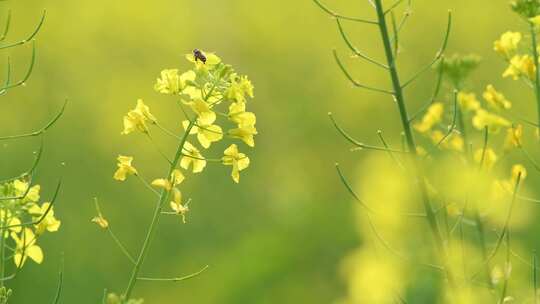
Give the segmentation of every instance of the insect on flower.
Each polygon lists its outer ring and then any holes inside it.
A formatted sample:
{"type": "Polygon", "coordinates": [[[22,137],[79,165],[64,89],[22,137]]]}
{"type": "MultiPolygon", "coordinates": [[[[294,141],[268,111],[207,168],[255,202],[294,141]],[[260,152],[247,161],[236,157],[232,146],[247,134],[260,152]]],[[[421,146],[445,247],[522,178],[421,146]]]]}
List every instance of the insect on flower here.
{"type": "Polygon", "coordinates": [[[195,61],[199,60],[205,64],[206,64],[207,59],[205,55],[198,49],[194,49],[193,52],[193,56],[194,54],[195,61]]]}

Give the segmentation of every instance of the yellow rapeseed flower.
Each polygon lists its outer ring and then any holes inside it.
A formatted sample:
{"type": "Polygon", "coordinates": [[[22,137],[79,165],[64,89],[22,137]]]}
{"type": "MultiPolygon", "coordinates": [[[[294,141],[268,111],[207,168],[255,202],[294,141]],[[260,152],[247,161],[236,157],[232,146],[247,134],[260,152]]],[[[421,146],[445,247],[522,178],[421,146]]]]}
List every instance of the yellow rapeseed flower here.
{"type": "Polygon", "coordinates": [[[20,238],[17,233],[13,232],[11,234],[12,239],[14,240],[16,245],[14,257],[14,261],[17,267],[22,267],[24,264],[27,258],[29,258],[35,262],[41,264],[43,260],[43,253],[40,247],[36,243],[36,237],[30,228],[25,228],[22,232],[20,238]]]}
{"type": "Polygon", "coordinates": [[[145,105],[142,99],[138,99],[135,109],[129,111],[124,117],[123,121],[124,129],[121,134],[128,134],[136,130],[143,132],[148,132],[147,122],[154,123],[156,122],[156,118],[149,112],[149,107],[145,105]]]}
{"type": "Polygon", "coordinates": [[[519,164],[516,164],[512,166],[511,172],[511,176],[510,180],[512,181],[512,184],[515,184],[517,181],[518,176],[520,176],[522,182],[527,176],[527,171],[525,167],[523,165],[519,164]],[[520,175],[521,173],[521,177],[520,175]]]}
{"type": "Polygon", "coordinates": [[[225,92],[225,96],[230,99],[239,102],[246,102],[246,95],[252,98],[254,97],[253,92],[254,87],[250,81],[246,76],[239,76],[234,73],[230,75],[230,86],[225,92]]]}
{"type": "Polygon", "coordinates": [[[135,175],[137,174],[137,170],[132,166],[133,157],[119,155],[117,159],[118,161],[117,165],[118,167],[114,175],[114,179],[120,181],[125,181],[128,174],[129,175],[135,175]]]}
{"type": "Polygon", "coordinates": [[[490,84],[486,88],[486,89],[483,94],[483,97],[486,101],[489,106],[493,109],[499,110],[504,109],[510,109],[512,105],[510,101],[507,100],[503,94],[495,90],[494,86],[490,84]]]}
{"type": "Polygon", "coordinates": [[[483,130],[487,125],[489,133],[498,133],[502,127],[508,127],[512,124],[509,121],[502,117],[479,108],[473,118],[472,123],[475,128],[479,130],[483,130]]]}
{"type": "Polygon", "coordinates": [[[508,151],[514,148],[518,148],[522,146],[523,126],[520,124],[518,124],[507,129],[507,134],[505,138],[504,145],[504,151],[508,151]]]}
{"type": "Polygon", "coordinates": [[[174,169],[171,174],[171,180],[174,185],[178,185],[182,183],[183,182],[185,178],[181,171],[177,169],[174,169]]]}
{"type": "Polygon", "coordinates": [[[242,102],[234,102],[229,107],[229,111],[228,116],[231,121],[235,123],[240,127],[247,126],[254,126],[256,122],[256,117],[254,113],[250,112],[246,112],[246,104],[242,102]]]}
{"type": "Polygon", "coordinates": [[[518,32],[511,32],[509,31],[501,35],[500,39],[494,42],[494,50],[505,57],[509,57],[517,48],[522,38],[522,34],[518,32]]]}
{"type": "Polygon", "coordinates": [[[531,18],[529,18],[529,21],[535,25],[538,25],[536,26],[540,25],[540,15],[536,16],[531,18]]]}
{"type": "Polygon", "coordinates": [[[239,183],[240,177],[240,172],[248,167],[250,162],[249,158],[245,154],[238,151],[238,145],[232,144],[224,151],[224,155],[222,159],[223,164],[232,166],[232,171],[231,175],[233,180],[237,183],[239,183]]]}
{"type": "Polygon", "coordinates": [[[490,148],[486,148],[484,152],[484,149],[479,149],[475,151],[474,155],[474,159],[477,163],[481,163],[482,161],[482,166],[488,169],[488,170],[492,168],[496,162],[498,158],[494,150],[490,148]]]}
{"type": "Polygon", "coordinates": [[[216,113],[212,111],[210,105],[202,99],[195,99],[191,101],[184,101],[183,103],[187,105],[191,108],[193,112],[197,114],[198,118],[197,117],[197,122],[204,125],[210,125],[214,123],[216,119],[216,113]]]}
{"type": "Polygon", "coordinates": [[[435,102],[430,106],[420,122],[414,125],[414,127],[419,133],[424,133],[430,130],[435,124],[439,123],[442,119],[444,108],[443,104],[439,102],[435,102]]]}
{"type": "Polygon", "coordinates": [[[254,135],[259,134],[254,126],[242,126],[244,127],[239,127],[228,131],[228,134],[232,137],[240,139],[248,145],[248,146],[253,147],[255,146],[254,137],[254,135]]]}
{"type": "Polygon", "coordinates": [[[40,219],[44,216],[40,223],[36,225],[36,234],[39,235],[46,231],[53,232],[58,231],[61,224],[61,221],[55,218],[54,214],[54,210],[53,206],[50,206],[51,202],[47,202],[39,206],[35,204],[30,207],[28,211],[33,217],[35,221],[36,220],[40,219]]]}
{"type": "MultiPolygon", "coordinates": [[[[203,124],[198,118],[196,125],[191,128],[190,134],[197,134],[197,138],[200,144],[206,149],[210,147],[213,142],[217,142],[223,138],[223,132],[221,127],[217,125],[211,124],[203,124]]],[[[189,123],[188,119],[182,122],[184,129],[187,129],[189,123]]]]}
{"type": "Polygon", "coordinates": [[[188,81],[194,81],[196,77],[196,73],[192,71],[188,71],[180,75],[178,69],[166,69],[161,72],[161,78],[158,78],[154,87],[157,92],[164,94],[173,94],[173,95],[181,93],[185,89],[188,84],[188,81]]]}
{"type": "Polygon", "coordinates": [[[190,166],[192,166],[192,172],[197,173],[202,172],[206,165],[206,161],[198,149],[188,142],[185,142],[183,149],[183,156],[180,162],[180,166],[185,170],[189,170],[190,166]]]}
{"type": "Polygon", "coordinates": [[[532,80],[535,79],[536,68],[534,62],[533,58],[529,55],[516,55],[510,60],[510,64],[503,74],[503,77],[511,77],[515,80],[518,80],[522,75],[532,80]]]}
{"type": "Polygon", "coordinates": [[[458,99],[458,103],[463,111],[465,112],[469,112],[478,110],[480,107],[480,103],[477,99],[475,94],[473,93],[459,92],[457,97],[458,99]]]}

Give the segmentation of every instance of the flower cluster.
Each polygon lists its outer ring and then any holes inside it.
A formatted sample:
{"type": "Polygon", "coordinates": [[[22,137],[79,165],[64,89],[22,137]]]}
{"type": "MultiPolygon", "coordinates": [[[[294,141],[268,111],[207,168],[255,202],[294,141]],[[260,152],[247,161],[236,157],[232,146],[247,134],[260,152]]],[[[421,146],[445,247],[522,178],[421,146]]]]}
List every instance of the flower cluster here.
{"type": "Polygon", "coordinates": [[[13,261],[18,268],[22,267],[28,258],[39,264],[43,261],[44,255],[41,247],[37,244],[38,238],[42,236],[45,232],[56,232],[60,228],[61,222],[55,218],[52,202],[46,202],[40,203],[40,185],[35,185],[31,186],[28,180],[24,178],[20,178],[4,183],[0,185],[0,200],[2,203],[0,209],[0,224],[3,235],[2,243],[5,250],[12,251],[13,261]]]}
{"type": "MultiPolygon", "coordinates": [[[[189,208],[182,200],[181,192],[177,187],[185,178],[185,172],[199,173],[203,171],[209,162],[219,162],[226,166],[231,166],[231,176],[234,182],[238,183],[240,179],[240,172],[248,167],[250,163],[249,157],[241,152],[237,143],[233,143],[224,149],[223,156],[218,158],[208,158],[204,156],[206,150],[224,139],[237,140],[252,148],[255,144],[254,137],[257,133],[256,125],[256,117],[254,113],[247,111],[248,99],[254,97],[252,82],[246,76],[237,74],[231,66],[222,62],[220,58],[212,53],[205,53],[206,63],[199,60],[192,54],[186,55],[186,59],[192,64],[192,69],[181,73],[179,69],[167,69],[162,71],[154,86],[155,92],[176,97],[178,101],[177,106],[181,108],[185,115],[184,119],[178,122],[178,126],[186,132],[185,137],[177,136],[172,132],[164,128],[150,110],[143,100],[139,99],[134,109],[130,110],[124,117],[122,134],[129,134],[135,132],[140,132],[150,137],[150,126],[155,126],[177,140],[183,140],[183,145],[179,161],[179,168],[174,169],[169,177],[155,179],[150,184],[157,188],[164,189],[173,193],[170,208],[185,220],[185,215],[189,208]]],[[[117,159],[118,167],[113,178],[123,182],[130,175],[139,176],[137,169],[133,166],[133,157],[120,155],[117,159]]]]}

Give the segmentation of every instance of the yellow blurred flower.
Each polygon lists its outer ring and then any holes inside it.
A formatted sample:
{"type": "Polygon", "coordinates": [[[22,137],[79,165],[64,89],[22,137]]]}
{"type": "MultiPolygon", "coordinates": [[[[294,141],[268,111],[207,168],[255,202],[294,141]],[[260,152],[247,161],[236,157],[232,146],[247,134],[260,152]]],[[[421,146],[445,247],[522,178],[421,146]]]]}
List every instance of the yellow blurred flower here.
{"type": "Polygon", "coordinates": [[[510,64],[503,74],[503,77],[511,77],[515,80],[518,80],[522,75],[532,80],[535,79],[536,68],[534,62],[533,58],[529,55],[516,55],[510,60],[510,64]]]}
{"type": "Polygon", "coordinates": [[[44,216],[40,223],[36,225],[36,234],[39,235],[46,231],[53,232],[58,231],[61,224],[61,221],[55,218],[54,213],[54,209],[52,205],[51,207],[49,201],[39,206],[35,204],[30,207],[28,211],[34,218],[36,220],[37,220],[44,216]],[[50,209],[47,213],[47,211],[50,206],[50,209]]]}
{"type": "Polygon", "coordinates": [[[439,102],[435,102],[430,106],[420,122],[414,125],[414,127],[419,133],[424,133],[430,130],[435,124],[439,123],[442,119],[444,108],[443,104],[439,102]]]}
{"type": "Polygon", "coordinates": [[[435,130],[431,132],[430,137],[432,141],[435,145],[440,143],[440,147],[442,147],[446,149],[454,150],[459,152],[463,151],[464,147],[464,141],[462,137],[458,134],[453,132],[448,136],[444,138],[445,134],[441,131],[439,130],[435,130]],[[444,141],[440,141],[444,139],[444,141]]]}
{"type": "Polygon", "coordinates": [[[180,165],[183,169],[188,170],[191,165],[192,167],[192,172],[197,173],[202,172],[206,165],[206,161],[198,149],[188,142],[185,142],[183,149],[184,155],[181,160],[180,165]]]}
{"type": "Polygon", "coordinates": [[[509,32],[503,33],[499,40],[494,41],[494,50],[505,57],[509,57],[517,48],[522,38],[522,34],[518,32],[509,32]]]}
{"type": "Polygon", "coordinates": [[[480,107],[480,102],[476,99],[476,95],[473,93],[459,92],[458,95],[458,103],[463,111],[466,112],[475,111],[479,109],[480,107]]]}
{"type": "Polygon", "coordinates": [[[540,25],[540,15],[536,16],[531,18],[529,18],[529,21],[535,25],[538,25],[536,26],[540,25]]]}
{"type": "Polygon", "coordinates": [[[161,78],[158,78],[154,87],[157,92],[164,94],[178,94],[182,92],[186,87],[188,81],[194,81],[196,77],[196,73],[192,71],[188,71],[180,75],[178,69],[166,69],[161,72],[161,78]]]}
{"type": "Polygon", "coordinates": [[[232,171],[231,175],[233,180],[238,184],[240,179],[240,174],[239,172],[247,168],[250,164],[250,160],[244,153],[240,153],[236,144],[232,144],[224,151],[224,155],[222,159],[223,164],[232,166],[232,171]]]}
{"type": "Polygon", "coordinates": [[[525,167],[523,165],[519,164],[516,164],[512,166],[511,172],[511,176],[510,181],[511,179],[512,184],[515,184],[517,181],[519,175],[520,177],[522,182],[527,176],[527,171],[525,167]]]}
{"type": "Polygon", "coordinates": [[[114,175],[114,179],[120,181],[125,181],[128,174],[129,175],[137,175],[137,171],[132,165],[133,157],[119,155],[117,159],[118,163],[117,164],[118,169],[116,171],[114,175]]]}
{"type": "Polygon", "coordinates": [[[481,163],[481,161],[484,168],[491,169],[497,161],[498,158],[494,150],[490,148],[486,148],[484,153],[484,149],[479,149],[475,151],[474,155],[474,159],[477,163],[481,163]]]}
{"type": "Polygon", "coordinates": [[[508,127],[512,124],[509,121],[502,117],[495,114],[489,112],[483,109],[478,109],[476,113],[472,120],[472,123],[475,128],[479,130],[483,130],[487,125],[489,133],[498,133],[502,127],[508,127]]]}
{"type": "Polygon", "coordinates": [[[149,107],[145,105],[142,99],[137,100],[137,104],[135,109],[131,110],[125,115],[123,120],[124,128],[121,134],[128,134],[136,130],[143,132],[148,132],[147,122],[154,123],[156,122],[156,118],[149,112],[149,107]]]}
{"type": "Polygon", "coordinates": [[[43,253],[40,247],[36,243],[36,237],[30,228],[25,228],[22,232],[20,238],[17,233],[13,232],[11,234],[12,239],[14,240],[16,245],[15,252],[14,256],[13,256],[15,264],[19,267],[23,266],[27,258],[29,258],[35,262],[41,264],[43,260],[43,253]]]}
{"type": "Polygon", "coordinates": [[[522,146],[523,126],[520,124],[518,124],[507,129],[507,134],[505,138],[504,145],[504,151],[508,151],[514,148],[518,148],[522,146]]]}
{"type": "Polygon", "coordinates": [[[495,90],[495,88],[491,84],[486,87],[485,93],[484,91],[483,96],[489,106],[493,109],[499,110],[502,109],[510,109],[512,105],[510,101],[507,100],[503,94],[495,90]]]}

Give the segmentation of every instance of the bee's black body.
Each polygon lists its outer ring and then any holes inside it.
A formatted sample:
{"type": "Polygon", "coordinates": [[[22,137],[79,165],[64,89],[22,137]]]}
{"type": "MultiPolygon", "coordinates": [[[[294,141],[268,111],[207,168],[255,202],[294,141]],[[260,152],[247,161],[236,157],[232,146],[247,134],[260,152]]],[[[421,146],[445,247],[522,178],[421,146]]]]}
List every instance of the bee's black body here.
{"type": "Polygon", "coordinates": [[[198,49],[194,49],[193,52],[193,56],[194,54],[195,61],[197,61],[199,60],[205,64],[207,60],[206,56],[199,50],[198,49]]]}

